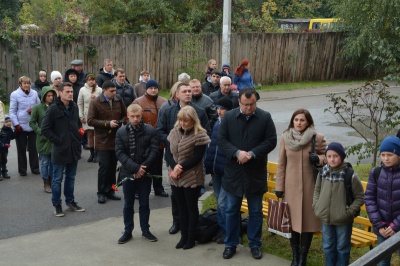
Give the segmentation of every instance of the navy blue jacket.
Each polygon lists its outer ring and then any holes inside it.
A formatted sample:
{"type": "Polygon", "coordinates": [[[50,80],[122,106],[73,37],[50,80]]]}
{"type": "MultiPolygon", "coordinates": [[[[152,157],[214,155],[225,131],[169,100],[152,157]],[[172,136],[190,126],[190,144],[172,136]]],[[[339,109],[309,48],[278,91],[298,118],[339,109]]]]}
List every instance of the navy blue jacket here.
{"type": "Polygon", "coordinates": [[[219,119],[215,122],[211,136],[211,142],[207,150],[207,151],[204,163],[205,163],[206,171],[207,174],[211,174],[219,177],[223,176],[226,163],[225,156],[222,152],[218,147],[217,142],[218,144],[218,133],[220,124],[220,120],[219,119]]]}

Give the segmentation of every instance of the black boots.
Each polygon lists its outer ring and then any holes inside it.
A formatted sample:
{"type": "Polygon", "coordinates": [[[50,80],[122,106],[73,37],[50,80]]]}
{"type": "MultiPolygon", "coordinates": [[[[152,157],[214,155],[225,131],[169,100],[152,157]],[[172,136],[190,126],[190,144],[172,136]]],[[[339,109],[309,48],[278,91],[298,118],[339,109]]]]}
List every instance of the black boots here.
{"type": "Polygon", "coordinates": [[[290,239],[290,243],[292,250],[292,257],[293,257],[292,261],[291,266],[299,266],[300,247],[300,235],[298,232],[292,231],[292,236],[290,239]]]}
{"type": "Polygon", "coordinates": [[[93,162],[94,156],[94,148],[90,148],[90,156],[87,160],[87,162],[93,162]]]}
{"type": "Polygon", "coordinates": [[[98,163],[98,155],[95,149],[94,152],[93,163],[98,163]]]}
{"type": "Polygon", "coordinates": [[[306,266],[307,257],[311,244],[313,237],[313,233],[312,233],[306,232],[308,233],[302,233],[301,236],[300,252],[298,265],[301,266],[306,266]]]}

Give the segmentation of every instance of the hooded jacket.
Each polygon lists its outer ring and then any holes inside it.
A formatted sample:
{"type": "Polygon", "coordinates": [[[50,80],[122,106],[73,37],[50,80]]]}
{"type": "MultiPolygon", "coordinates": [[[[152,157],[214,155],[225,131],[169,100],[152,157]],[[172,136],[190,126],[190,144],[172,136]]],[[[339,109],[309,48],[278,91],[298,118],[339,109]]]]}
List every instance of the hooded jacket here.
{"type": "Polygon", "coordinates": [[[321,219],[322,222],[329,225],[343,225],[351,223],[363,204],[364,192],[361,182],[356,172],[354,172],[351,181],[352,189],[354,200],[350,206],[347,206],[346,201],[346,191],[344,178],[346,175],[346,169],[351,167],[350,163],[344,162],[336,168],[331,168],[328,164],[323,167],[322,174],[318,174],[315,186],[313,201],[313,208],[316,216],[321,219]]]}
{"type": "MultiPolygon", "coordinates": [[[[104,68],[101,68],[98,75],[96,77],[96,82],[99,87],[103,87],[102,86],[105,81],[112,80],[114,78],[114,74],[111,74],[104,71],[104,68]]],[[[112,69],[112,73],[114,73],[114,71],[116,70],[112,69]]]]}
{"type": "Polygon", "coordinates": [[[92,88],[87,85],[89,84],[85,83],[84,87],[81,88],[79,92],[77,104],[79,109],[79,115],[80,119],[85,118],[86,123],[81,124],[85,130],[93,130],[94,128],[88,125],[87,118],[88,120],[88,112],[91,101],[102,93],[102,89],[101,88],[97,86],[94,92],[92,92],[92,88]],[[94,98],[91,97],[94,96],[94,98]]]}
{"type": "Polygon", "coordinates": [[[365,199],[366,209],[370,220],[373,225],[374,232],[379,235],[379,229],[384,227],[391,226],[394,232],[400,231],[400,166],[399,164],[393,167],[387,167],[382,163],[379,177],[375,180],[374,173],[374,167],[370,173],[368,183],[365,194],[365,199]]]}
{"type": "Polygon", "coordinates": [[[30,115],[27,111],[34,106],[40,102],[37,92],[31,89],[27,95],[20,87],[18,89],[11,93],[10,98],[10,106],[9,111],[13,126],[15,127],[18,125],[22,126],[23,131],[30,132],[33,130],[29,125],[30,115]]]}
{"type": "Polygon", "coordinates": [[[45,155],[51,154],[52,147],[52,143],[47,138],[42,135],[41,130],[42,122],[46,112],[49,106],[46,105],[45,101],[47,93],[53,92],[55,97],[57,97],[57,92],[53,88],[49,86],[44,86],[41,92],[41,103],[35,105],[32,109],[29,125],[37,135],[36,140],[36,148],[38,153],[45,155]]]}
{"type": "Polygon", "coordinates": [[[77,102],[80,89],[84,86],[85,83],[82,83],[79,79],[79,74],[76,70],[72,69],[68,69],[65,73],[65,74],[64,78],[66,82],[70,82],[73,86],[73,100],[76,104],[77,102]],[[69,76],[71,73],[75,73],[77,75],[77,79],[75,83],[73,83],[69,80],[69,76]]]}

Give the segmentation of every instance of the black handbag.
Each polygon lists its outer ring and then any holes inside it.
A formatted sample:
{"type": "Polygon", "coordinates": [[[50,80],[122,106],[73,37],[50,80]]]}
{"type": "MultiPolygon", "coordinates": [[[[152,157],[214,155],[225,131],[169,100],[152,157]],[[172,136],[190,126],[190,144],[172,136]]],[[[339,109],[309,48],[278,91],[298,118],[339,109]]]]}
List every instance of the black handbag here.
{"type": "MultiPolygon", "coordinates": [[[[315,165],[317,164],[313,164],[313,171],[314,185],[316,182],[316,180],[319,173],[322,173],[322,167],[320,166],[315,165]]],[[[316,135],[313,135],[312,140],[312,147],[310,153],[315,153],[315,149],[316,135]]]]}

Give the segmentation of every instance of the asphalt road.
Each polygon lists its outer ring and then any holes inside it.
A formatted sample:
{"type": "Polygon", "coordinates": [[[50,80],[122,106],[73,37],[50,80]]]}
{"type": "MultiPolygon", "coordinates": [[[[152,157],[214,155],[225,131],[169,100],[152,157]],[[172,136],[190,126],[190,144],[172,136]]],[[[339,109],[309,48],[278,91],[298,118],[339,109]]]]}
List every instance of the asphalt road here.
{"type": "MultiPolygon", "coordinates": [[[[43,183],[40,175],[32,175],[28,169],[28,175],[24,177],[19,176],[17,169],[17,160],[14,140],[10,147],[8,169],[12,179],[0,181],[0,239],[4,239],[27,234],[97,221],[112,217],[118,217],[122,216],[123,201],[109,201],[105,204],[101,205],[97,203],[97,164],[85,162],[89,155],[89,151],[83,151],[82,159],[78,162],[78,169],[75,186],[75,199],[82,207],[86,208],[86,212],[80,213],[69,213],[63,218],[54,218],[50,195],[43,191],[43,183]]],[[[361,141],[360,138],[348,136],[352,129],[332,126],[337,120],[329,113],[323,111],[329,104],[325,94],[332,92],[342,92],[357,85],[342,85],[338,86],[291,91],[267,92],[261,92],[262,99],[256,104],[261,108],[270,112],[277,128],[278,138],[278,146],[269,156],[270,161],[278,161],[279,142],[282,132],[288,127],[290,118],[294,110],[298,108],[308,108],[313,116],[317,131],[323,133],[328,141],[338,141],[348,146],[361,141]]],[[[170,206],[170,198],[155,197],[153,193],[149,196],[151,209],[164,208],[170,206]]],[[[163,182],[167,192],[171,192],[165,176],[163,182]]],[[[398,88],[391,89],[394,94],[399,94],[398,88]]],[[[121,233],[123,229],[123,223],[121,217],[121,233]]],[[[350,158],[350,162],[355,163],[354,159],[350,158]]],[[[122,196],[122,192],[118,191],[118,195],[122,196]]],[[[207,176],[206,185],[210,177],[207,176]]],[[[207,186],[208,191],[213,189],[207,186]]]]}

